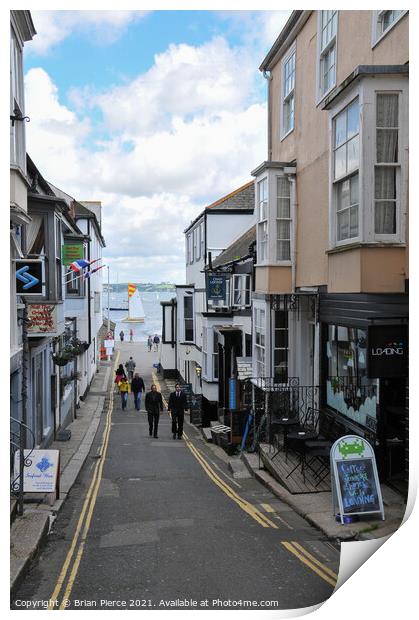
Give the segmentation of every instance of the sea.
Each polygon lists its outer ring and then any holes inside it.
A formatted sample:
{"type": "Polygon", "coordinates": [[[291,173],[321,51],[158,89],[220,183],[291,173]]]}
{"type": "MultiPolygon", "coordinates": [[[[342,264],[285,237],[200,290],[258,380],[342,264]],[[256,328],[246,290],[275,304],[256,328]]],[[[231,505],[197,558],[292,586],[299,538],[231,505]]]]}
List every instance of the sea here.
{"type": "MultiPolygon", "coordinates": [[[[134,333],[133,340],[139,342],[146,341],[149,335],[159,334],[161,340],[162,330],[162,310],[161,301],[168,301],[176,295],[175,290],[169,290],[165,291],[148,291],[140,293],[145,315],[144,323],[123,322],[128,315],[127,306],[128,308],[127,292],[120,293],[114,292],[110,292],[110,307],[117,308],[126,308],[122,310],[110,310],[110,320],[116,323],[115,332],[115,336],[119,341],[119,334],[122,329],[125,335],[125,340],[129,340],[129,332],[131,328],[134,333]]],[[[106,320],[108,315],[107,304],[107,291],[103,292],[103,315],[106,320]]]]}

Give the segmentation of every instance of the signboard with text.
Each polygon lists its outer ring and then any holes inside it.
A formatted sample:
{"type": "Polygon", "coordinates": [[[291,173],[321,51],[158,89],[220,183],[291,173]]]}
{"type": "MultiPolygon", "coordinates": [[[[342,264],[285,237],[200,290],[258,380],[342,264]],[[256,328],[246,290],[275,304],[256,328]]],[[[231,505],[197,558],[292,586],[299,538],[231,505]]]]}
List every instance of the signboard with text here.
{"type": "Polygon", "coordinates": [[[68,266],[76,260],[84,258],[84,247],[82,243],[73,243],[71,244],[64,244],[61,249],[62,251],[62,262],[64,266],[68,266]]]}
{"type": "MultiPolygon", "coordinates": [[[[25,465],[23,472],[24,477],[23,482],[23,489],[25,493],[57,493],[57,499],[59,494],[59,469],[60,465],[59,450],[24,450],[25,465]]],[[[19,476],[19,468],[20,454],[18,450],[15,454],[15,477],[19,476]]]]}
{"type": "Polygon", "coordinates": [[[331,478],[334,513],[339,515],[343,525],[345,516],[380,513],[384,521],[384,510],[379,479],[375,459],[375,455],[371,445],[364,438],[354,435],[347,435],[337,440],[332,447],[330,455],[331,461],[331,478]]]}
{"type": "Polygon", "coordinates": [[[368,327],[368,378],[375,378],[407,377],[408,372],[408,329],[407,325],[372,325],[368,327]]]}
{"type": "Polygon", "coordinates": [[[41,303],[39,304],[28,304],[28,317],[27,330],[29,336],[36,336],[52,334],[56,333],[57,329],[57,307],[55,304],[41,303]]]}
{"type": "Polygon", "coordinates": [[[207,296],[208,300],[224,300],[226,296],[226,275],[208,275],[207,284],[207,296]]]}

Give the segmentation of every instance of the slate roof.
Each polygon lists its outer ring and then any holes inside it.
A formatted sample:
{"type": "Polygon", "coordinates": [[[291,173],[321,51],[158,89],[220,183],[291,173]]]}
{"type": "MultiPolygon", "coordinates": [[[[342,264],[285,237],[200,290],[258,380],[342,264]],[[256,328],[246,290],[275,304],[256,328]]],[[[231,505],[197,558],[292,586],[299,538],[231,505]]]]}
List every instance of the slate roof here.
{"type": "Polygon", "coordinates": [[[237,239],[212,261],[213,269],[241,259],[249,255],[249,246],[256,241],[256,225],[254,225],[237,239]]]}

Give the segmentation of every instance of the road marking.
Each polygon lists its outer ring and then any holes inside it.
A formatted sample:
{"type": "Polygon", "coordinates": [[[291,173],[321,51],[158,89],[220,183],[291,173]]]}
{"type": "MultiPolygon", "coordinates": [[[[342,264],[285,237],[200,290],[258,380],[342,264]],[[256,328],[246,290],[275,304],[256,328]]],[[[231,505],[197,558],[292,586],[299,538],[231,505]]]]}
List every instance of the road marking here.
{"type": "Polygon", "coordinates": [[[309,568],[330,585],[334,587],[336,586],[337,576],[331,571],[307,552],[302,546],[295,542],[282,541],[281,543],[286,549],[300,560],[304,564],[309,568]],[[329,573],[333,573],[334,577],[330,577],[329,573]],[[310,561],[309,557],[313,559],[315,561],[310,561]],[[321,566],[322,570],[318,567],[321,566]]]}
{"type": "MultiPolygon", "coordinates": [[[[185,431],[183,434],[186,445],[198,461],[211,480],[231,499],[263,527],[278,529],[278,525],[276,524],[254,506],[245,500],[232,489],[225,481],[221,479],[211,467],[201,451],[198,450],[191,442],[185,431]]],[[[326,582],[335,587],[338,577],[333,571],[323,564],[307,551],[303,546],[296,542],[280,541],[285,548],[326,582]]],[[[265,503],[260,505],[269,513],[276,513],[270,504],[265,503]]],[[[153,372],[153,381],[160,392],[161,389],[160,384],[153,372]]],[[[290,529],[294,529],[289,524],[282,520],[278,513],[274,515],[290,529]]],[[[168,402],[163,396],[163,401],[166,407],[168,402]]]]}
{"type": "Polygon", "coordinates": [[[262,503],[260,504],[265,511],[271,513],[275,513],[275,510],[270,504],[266,503],[262,503]]]}
{"type": "MultiPolygon", "coordinates": [[[[48,610],[55,609],[54,601],[57,600],[65,581],[79,538],[85,518],[87,512],[86,524],[90,524],[91,514],[95,504],[100,483],[105,458],[103,458],[97,461],[90,486],[80,515],[70,548],[68,552],[48,606],[48,610]]],[[[80,546],[77,553],[73,568],[70,574],[69,583],[71,587],[68,584],[60,609],[65,609],[64,603],[67,593],[70,593],[78,568],[83,552],[88,529],[85,525],[80,546]]],[[[107,416],[100,449],[96,452],[103,457],[105,457],[111,426],[110,422],[113,408],[113,386],[111,383],[110,392],[110,398],[107,416]]],[[[114,368],[116,370],[120,354],[118,350],[115,362],[114,368]]]]}

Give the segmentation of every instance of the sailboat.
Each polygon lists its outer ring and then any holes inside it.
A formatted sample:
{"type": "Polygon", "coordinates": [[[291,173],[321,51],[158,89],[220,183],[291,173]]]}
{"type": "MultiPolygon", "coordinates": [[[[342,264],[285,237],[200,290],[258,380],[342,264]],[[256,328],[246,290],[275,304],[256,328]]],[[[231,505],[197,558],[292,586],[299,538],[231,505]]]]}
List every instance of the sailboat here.
{"type": "Polygon", "coordinates": [[[128,283],[128,316],[122,322],[129,322],[144,323],[145,319],[145,315],[143,305],[139,293],[138,287],[134,284],[128,283]]]}

